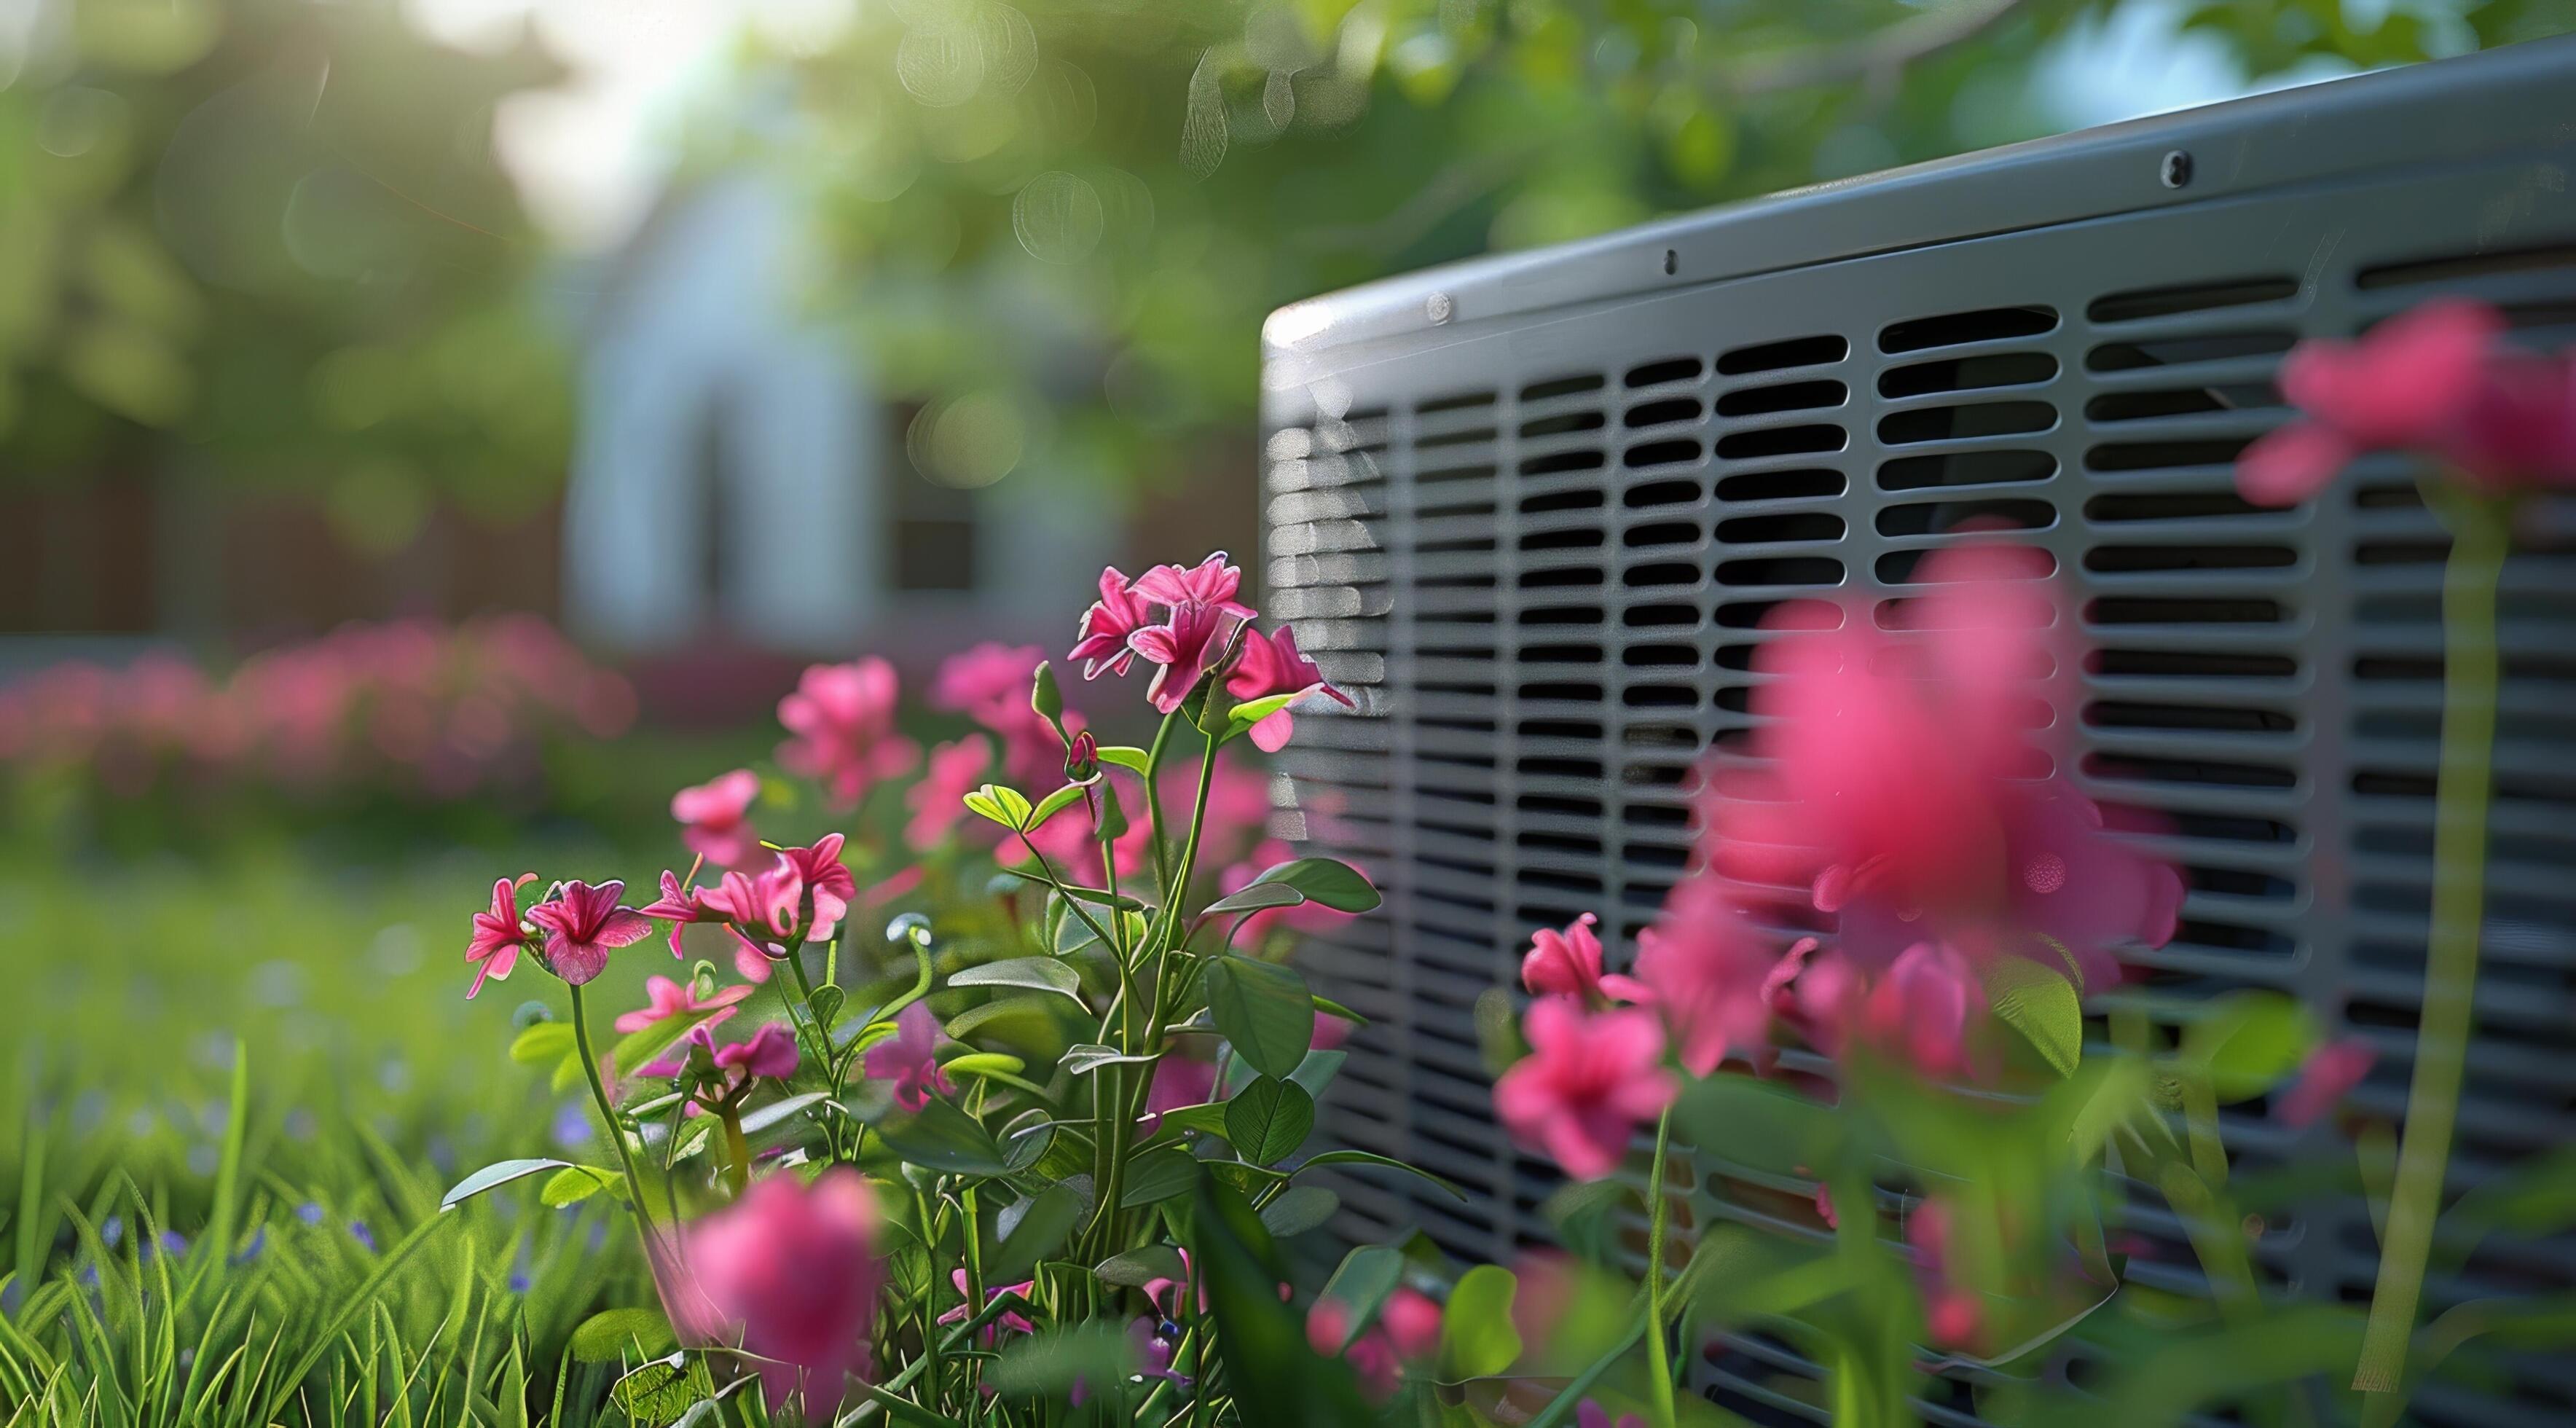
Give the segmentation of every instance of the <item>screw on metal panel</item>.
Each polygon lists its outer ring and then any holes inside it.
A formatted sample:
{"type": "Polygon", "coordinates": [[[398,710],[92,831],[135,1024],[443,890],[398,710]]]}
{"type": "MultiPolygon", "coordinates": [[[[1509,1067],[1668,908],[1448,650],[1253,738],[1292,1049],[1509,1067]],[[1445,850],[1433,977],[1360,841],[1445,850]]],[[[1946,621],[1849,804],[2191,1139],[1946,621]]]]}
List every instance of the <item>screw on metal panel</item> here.
{"type": "Polygon", "coordinates": [[[1667,275],[1673,275],[1677,273],[1678,261],[1677,250],[1668,248],[1664,252],[1662,260],[1662,270],[1667,275]]]}
{"type": "Polygon", "coordinates": [[[1453,301],[1447,293],[1435,292],[1429,296],[1426,302],[1426,311],[1429,321],[1434,324],[1444,324],[1449,321],[1453,314],[1453,301]]]}
{"type": "Polygon", "coordinates": [[[2193,174],[2193,157],[2188,151],[2175,150],[2166,154],[2161,161],[2160,172],[2162,182],[2167,188],[2178,189],[2188,186],[2193,174]]]}

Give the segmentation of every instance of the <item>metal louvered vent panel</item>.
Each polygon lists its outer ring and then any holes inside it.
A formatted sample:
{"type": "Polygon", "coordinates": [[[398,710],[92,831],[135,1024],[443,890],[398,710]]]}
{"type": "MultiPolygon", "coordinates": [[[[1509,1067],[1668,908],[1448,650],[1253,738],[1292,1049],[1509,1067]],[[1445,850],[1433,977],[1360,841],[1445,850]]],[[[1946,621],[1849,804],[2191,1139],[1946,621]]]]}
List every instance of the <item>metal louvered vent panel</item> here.
{"type": "MultiPolygon", "coordinates": [[[[2174,1004],[2242,985],[2288,989],[2379,1047],[2364,1104],[2401,1110],[2422,981],[2440,667],[2438,592],[2444,538],[2397,461],[2365,465],[2322,500],[2287,512],[2249,507],[2232,487],[2237,452],[2287,415],[2271,382],[2280,357],[2302,336],[2347,334],[2441,292],[2495,301],[2534,345],[2576,341],[2576,142],[2532,119],[2576,82],[2576,42],[2554,42],[2138,125],[1347,295],[1273,333],[1269,380],[1268,598],[1360,707],[1301,722],[1280,789],[1290,823],[1381,879],[1387,906],[1306,954],[1320,982],[1368,1016],[1323,1124],[1348,1144],[1412,1160],[1466,1187],[1470,1207],[1401,1177],[1343,1177],[1354,1239],[1421,1227],[1457,1255],[1498,1259],[1539,1238],[1554,1172],[1492,1127],[1471,1004],[1511,976],[1530,929],[1598,911],[1614,947],[1649,920],[1686,861],[1698,762],[1739,756],[1770,621],[1797,600],[1848,600],[1900,631],[1923,555],[1970,529],[2006,528],[2053,557],[2061,622],[2088,653],[2038,684],[2076,783],[2107,806],[2148,817],[2190,886],[2178,937],[2133,962],[2131,982],[2174,1004]],[[1921,231],[1889,251],[1793,266],[1752,265],[1803,235],[1900,232],[1909,213],[1921,231]],[[2236,162],[2200,165],[2214,191],[2176,196],[2154,187],[2155,157],[2184,143],[2236,162]],[[2028,186],[2068,194],[2068,209],[2001,233],[1969,220],[2025,202],[2028,186]],[[1418,316],[1431,291],[1455,296],[1447,326],[1418,316]]],[[[2563,1053],[2576,976],[2576,501],[2540,504],[2504,579],[2504,666],[2486,968],[2455,1173],[2463,1186],[2576,1131],[2576,1066],[2563,1053]]],[[[2362,1206],[2324,1199],[2266,1230],[2256,1255],[2277,1283],[2326,1297],[2366,1297],[2376,1246],[2362,1206]]],[[[1782,1343],[1734,1337],[1713,1347],[1700,1387],[1759,1422],[1814,1419],[1813,1367],[1782,1343]]],[[[2532,1426],[2576,1417],[2576,1366],[2520,1359],[2489,1394],[2429,1393],[2424,1422],[2532,1426]]],[[[2435,1301],[2576,1287],[2576,1242],[2481,1255],[2431,1289],[2435,1301]]],[[[1803,1186],[1694,1185],[1685,1212],[1811,1221],[1803,1186]]],[[[2137,1194],[2141,1279],[2191,1289],[2189,1246],[2152,1193],[2137,1194]]],[[[2239,1159],[2260,1166],[2298,1147],[2255,1104],[2232,1110],[2226,1128],[2239,1159]]],[[[1788,889],[1767,907],[1783,930],[1816,922],[1788,889]]],[[[1974,1423],[1961,1387],[1927,1413],[1974,1423]]]]}

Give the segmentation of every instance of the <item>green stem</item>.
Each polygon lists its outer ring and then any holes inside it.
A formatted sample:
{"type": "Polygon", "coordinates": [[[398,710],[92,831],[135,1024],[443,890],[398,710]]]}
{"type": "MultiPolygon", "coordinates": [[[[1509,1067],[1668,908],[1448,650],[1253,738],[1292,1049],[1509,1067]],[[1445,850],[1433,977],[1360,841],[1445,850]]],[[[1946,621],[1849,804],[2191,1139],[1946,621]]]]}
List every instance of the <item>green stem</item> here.
{"type": "Polygon", "coordinates": [[[619,1119],[609,1097],[587,1027],[583,985],[570,982],[571,1012],[578,1056],[603,1121],[605,1132],[618,1152],[640,1238],[649,1256],[658,1248],[641,1181],[619,1119]]]}
{"type": "Polygon", "coordinates": [[[1659,1118],[1648,1183],[1651,1200],[1648,1266],[1646,1272],[1646,1339],[1649,1367],[1650,1406],[1656,1428],[1674,1428],[1676,1411],[1669,1343],[1663,1311],[1666,1242],[1670,1197],[1666,1181],[1671,1112],[1668,1106],[1659,1118]]]}
{"type": "Polygon", "coordinates": [[[2509,509],[2502,501],[2457,495],[2427,483],[2428,502],[2441,512],[2453,535],[2443,590],[2444,682],[2433,858],[2433,887],[2422,1014],[2380,1269],[2353,1386],[2363,1393],[2397,1394],[2418,1314],[2424,1273],[2442,1197],[2470,1035],[2483,915],[2483,879],[2499,674],[2495,597],[2509,542],[2509,509]]]}

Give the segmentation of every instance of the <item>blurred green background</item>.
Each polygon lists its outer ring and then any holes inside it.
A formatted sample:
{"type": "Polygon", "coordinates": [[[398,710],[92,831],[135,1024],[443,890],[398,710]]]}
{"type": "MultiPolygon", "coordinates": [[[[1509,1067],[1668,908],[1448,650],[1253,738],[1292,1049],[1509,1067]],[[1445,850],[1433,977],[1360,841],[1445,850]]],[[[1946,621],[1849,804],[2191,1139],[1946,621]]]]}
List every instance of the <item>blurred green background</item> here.
{"type": "MultiPolygon", "coordinates": [[[[1278,304],[1378,276],[2080,126],[2576,29],[2566,0],[564,0],[0,0],[0,978],[18,999],[0,1089],[0,1263],[14,1298],[85,1251],[73,1216],[151,1211],[194,1236],[232,1185],[243,1224],[329,1242],[328,1269],[257,1292],[319,1304],[425,1213],[443,1176],[583,1133],[539,1079],[507,1063],[510,995],[462,1002],[464,925],[500,872],[643,875],[674,855],[669,792],[767,752],[770,711],[804,658],[883,650],[914,676],[972,637],[1063,641],[1096,569],[1252,546],[1259,322],[1278,304]],[[310,679],[233,679],[237,663],[367,620],[366,649],[511,611],[535,614],[579,640],[540,659],[614,707],[495,691],[470,657],[421,657],[436,679],[333,654],[310,679]],[[297,700],[337,759],[317,782],[289,778],[210,726],[297,700]],[[237,1049],[252,1070],[241,1125],[230,1093],[237,1049]]],[[[476,1246],[385,1313],[390,1343],[487,1321],[539,1264],[560,1286],[517,1323],[527,1354],[472,1359],[484,1393],[548,1373],[571,1321],[633,1287],[582,1269],[587,1233],[477,1209],[476,1246]]]]}

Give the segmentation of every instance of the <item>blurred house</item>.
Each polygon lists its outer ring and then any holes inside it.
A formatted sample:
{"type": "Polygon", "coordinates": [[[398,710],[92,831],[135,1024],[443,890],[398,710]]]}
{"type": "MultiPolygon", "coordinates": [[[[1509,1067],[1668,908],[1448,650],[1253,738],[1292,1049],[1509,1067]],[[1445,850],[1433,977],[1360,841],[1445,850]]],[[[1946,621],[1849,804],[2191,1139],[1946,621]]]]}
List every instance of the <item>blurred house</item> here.
{"type": "Polygon", "coordinates": [[[639,652],[706,641],[814,654],[867,646],[924,655],[963,639],[1058,626],[1086,597],[1104,556],[1115,554],[1121,519],[1101,502],[1027,468],[973,491],[934,483],[918,472],[903,444],[913,413],[876,398],[866,361],[845,335],[813,317],[795,276],[812,271],[797,206],[785,185],[757,171],[737,170],[673,187],[608,268],[582,328],[576,442],[564,519],[563,610],[578,635],[639,652]]]}

